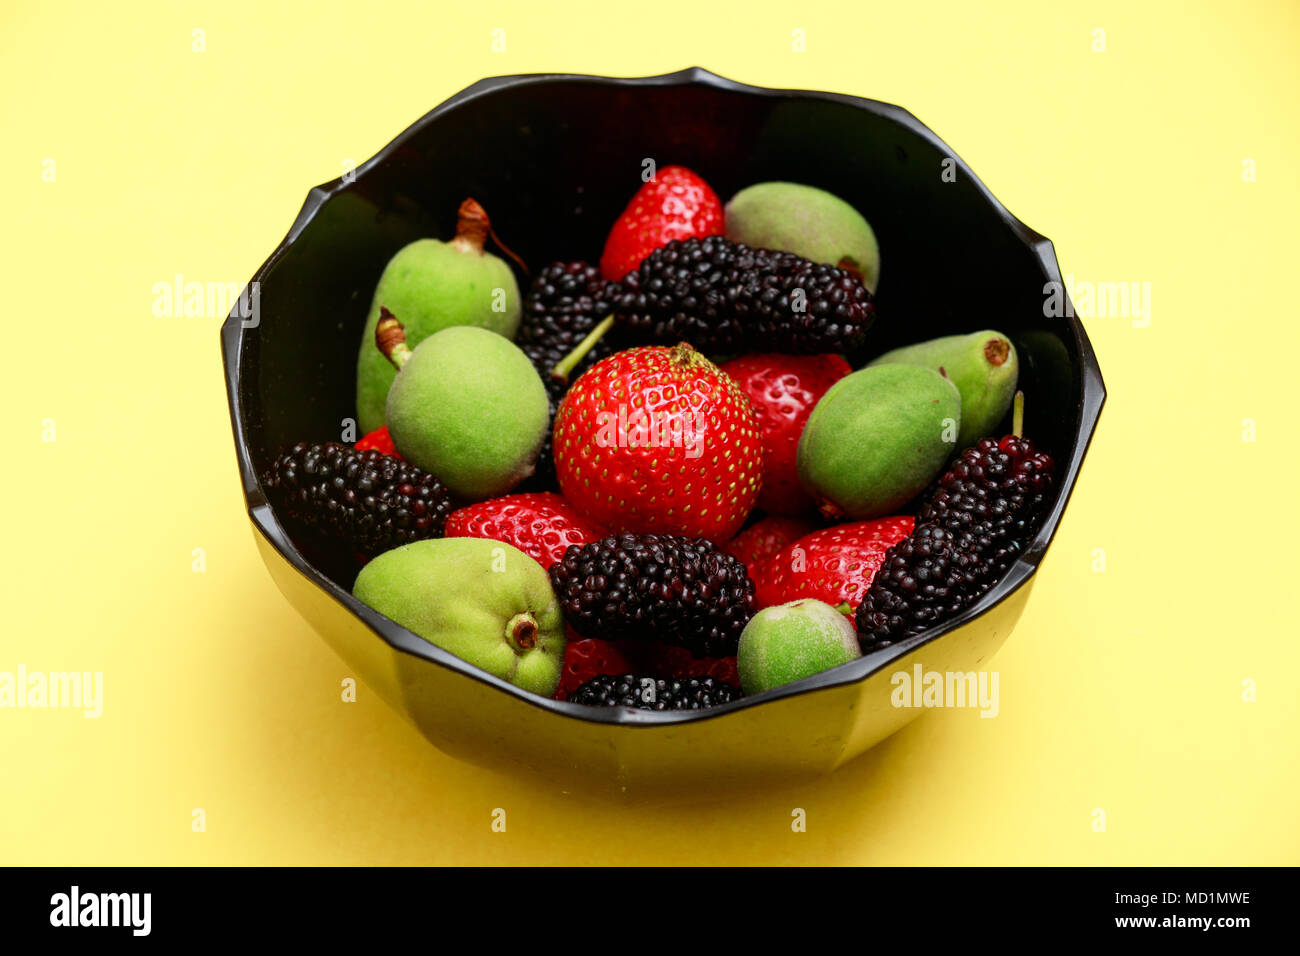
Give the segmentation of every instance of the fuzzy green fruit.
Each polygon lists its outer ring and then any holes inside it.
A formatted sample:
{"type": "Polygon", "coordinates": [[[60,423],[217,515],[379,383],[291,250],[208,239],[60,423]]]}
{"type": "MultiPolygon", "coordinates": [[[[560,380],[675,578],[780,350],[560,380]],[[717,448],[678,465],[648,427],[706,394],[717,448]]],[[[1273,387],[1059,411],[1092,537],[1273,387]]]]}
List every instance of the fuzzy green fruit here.
{"type": "Polygon", "coordinates": [[[1014,346],[1006,336],[994,330],[983,330],[966,335],[946,336],[893,350],[875,359],[870,365],[903,364],[923,366],[943,372],[956,386],[961,396],[962,420],[956,444],[961,448],[971,447],[982,437],[991,436],[1010,408],[1017,387],[1018,375],[1018,357],[1014,346]]]}
{"type": "Polygon", "coordinates": [[[412,349],[433,333],[452,326],[476,326],[513,339],[521,318],[521,296],[509,264],[484,249],[483,244],[490,228],[480,206],[469,199],[462,207],[456,236],[448,242],[425,238],[406,245],[393,256],[380,278],[370,308],[358,358],[357,387],[358,424],[364,434],[385,425],[385,401],[396,371],[374,347],[374,334],[383,307],[399,317],[405,327],[408,344],[412,349]]]}
{"type": "Polygon", "coordinates": [[[529,358],[508,339],[487,330],[466,326],[451,327],[431,335],[411,352],[401,339],[403,325],[387,312],[377,328],[377,351],[385,353],[400,369],[387,397],[386,413],[391,439],[403,458],[437,476],[455,496],[470,502],[504,494],[532,473],[549,424],[549,405],[544,385],[529,358]]]}
{"type": "Polygon", "coordinates": [[[755,247],[792,252],[816,262],[826,263],[858,273],[869,290],[876,291],[880,273],[880,255],[876,236],[866,219],[848,203],[829,192],[810,186],[786,182],[764,182],[742,189],[725,205],[726,238],[755,247]]]}
{"type": "Polygon", "coordinates": [[[820,600],[807,598],[763,609],[752,618],[741,634],[737,658],[738,671],[744,693],[750,695],[812,675],[860,657],[861,653],[855,628],[841,612],[820,600]]]}
{"type": "Polygon", "coordinates": [[[488,672],[526,690],[550,698],[559,684],[565,647],[564,621],[546,572],[534,559],[506,543],[480,538],[449,538],[420,541],[385,552],[366,564],[353,586],[354,597],[431,643],[488,672]]]}
{"type": "Polygon", "coordinates": [[[934,370],[912,365],[883,365],[857,370],[833,385],[816,405],[801,436],[797,451],[797,467],[801,482],[827,518],[861,520],[893,513],[922,491],[937,476],[954,448],[961,421],[961,401],[957,386],[934,370]]]}

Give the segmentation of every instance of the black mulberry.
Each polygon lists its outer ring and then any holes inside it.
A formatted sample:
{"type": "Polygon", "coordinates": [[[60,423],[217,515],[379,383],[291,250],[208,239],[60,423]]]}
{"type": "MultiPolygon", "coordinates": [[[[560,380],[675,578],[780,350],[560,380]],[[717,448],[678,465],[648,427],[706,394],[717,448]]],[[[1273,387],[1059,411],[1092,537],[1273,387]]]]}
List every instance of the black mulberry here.
{"type": "Polygon", "coordinates": [[[891,546],[857,610],[855,620],[863,653],[892,644],[908,636],[919,633],[953,616],[971,604],[986,591],[992,580],[974,553],[963,548],[954,533],[936,525],[918,525],[904,541],[891,546]]]}
{"type": "Polygon", "coordinates": [[[812,262],[793,253],[752,248],[719,236],[671,241],[646,257],[637,270],[624,277],[615,304],[616,322],[628,337],[640,342],[674,343],[683,339],[704,352],[774,351],[795,354],[846,353],[860,346],[876,312],[872,296],[858,277],[834,266],[812,262]]]}
{"type": "Polygon", "coordinates": [[[917,517],[917,523],[934,523],[954,533],[962,544],[992,568],[995,578],[1005,571],[1025,547],[1052,498],[1054,487],[1054,464],[1051,457],[1035,448],[1030,439],[1011,435],[999,441],[987,437],[961,453],[937,483],[917,517]]]}
{"type": "Polygon", "coordinates": [[[293,530],[343,542],[367,559],[399,545],[426,538],[441,538],[447,517],[453,508],[450,494],[436,477],[399,458],[373,450],[358,451],[350,445],[334,442],[313,444],[299,443],[278,456],[261,480],[269,498],[293,530]]]}
{"type": "Polygon", "coordinates": [[[697,657],[723,657],[735,655],[740,633],[755,611],[755,587],[742,562],[705,539],[653,534],[620,534],[581,546],[570,546],[561,560],[550,568],[550,577],[566,621],[583,637],[610,639],[627,638],[683,646],[697,657]]]}
{"type": "MultiPolygon", "coordinates": [[[[959,613],[987,593],[1028,545],[1053,497],[1055,462],[1028,439],[1012,433],[999,441],[988,437],[960,454],[926,497],[910,536],[890,548],[855,615],[863,652],[889,645],[909,635],[919,633],[959,613]]],[[[1023,407],[1018,397],[1016,417],[1018,432],[1023,407]]]]}

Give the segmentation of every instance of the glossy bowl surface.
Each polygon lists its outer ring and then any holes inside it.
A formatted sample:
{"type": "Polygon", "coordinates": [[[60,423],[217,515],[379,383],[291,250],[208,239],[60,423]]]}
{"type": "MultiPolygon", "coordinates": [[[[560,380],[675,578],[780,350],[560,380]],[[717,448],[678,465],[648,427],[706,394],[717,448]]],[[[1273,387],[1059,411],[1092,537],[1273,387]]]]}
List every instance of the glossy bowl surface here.
{"type": "Polygon", "coordinates": [[[838,94],[745,86],[697,68],[663,76],[628,79],[565,74],[485,78],[429,112],[349,177],[314,188],[283,241],[252,278],[260,292],[256,322],[235,311],[222,327],[222,343],[239,471],[260,552],[282,592],[358,675],[441,749],[457,757],[510,772],[532,770],[562,785],[635,796],[723,790],[827,773],[891,734],[921,711],[891,706],[891,675],[898,671],[970,671],[980,667],[1012,631],[1067,503],[1106,395],[1095,356],[1077,317],[1046,315],[1045,302],[1062,281],[1052,244],[1011,215],[942,140],[908,112],[889,104],[838,94]],[[873,225],[883,251],[877,323],[856,363],[901,344],[989,327],[1007,332],[1020,352],[1030,434],[1059,461],[1059,496],[1032,546],[982,602],[941,627],[812,678],[703,712],[655,713],[620,708],[596,709],[535,697],[464,663],[359,603],[350,594],[355,567],[296,547],[277,520],[256,478],[282,447],[300,440],[336,440],[353,409],[356,350],[375,283],[392,253],[416,237],[448,235],[458,202],[472,195],[489,211],[497,232],[534,267],[561,258],[597,259],[608,228],[634,191],[645,159],[694,168],[725,198],[754,181],[789,180],[824,187],[855,205],[873,225]]]}

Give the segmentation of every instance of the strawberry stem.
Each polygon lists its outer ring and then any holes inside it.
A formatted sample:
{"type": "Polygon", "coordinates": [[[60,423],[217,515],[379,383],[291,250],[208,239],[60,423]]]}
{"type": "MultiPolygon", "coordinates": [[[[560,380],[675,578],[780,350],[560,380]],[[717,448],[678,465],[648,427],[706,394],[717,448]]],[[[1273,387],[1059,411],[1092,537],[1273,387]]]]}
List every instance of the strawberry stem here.
{"type": "Polygon", "coordinates": [[[604,319],[567,355],[552,370],[552,378],[563,383],[567,383],[573,370],[586,356],[609,330],[615,322],[615,317],[612,313],[604,319]]]}
{"type": "Polygon", "coordinates": [[[413,351],[407,346],[403,325],[386,307],[381,305],[380,319],[375,330],[376,345],[384,356],[400,371],[409,359],[413,351]]]}
{"type": "Polygon", "coordinates": [[[713,367],[713,363],[687,342],[681,342],[672,348],[672,359],[680,368],[689,369],[704,366],[713,367]]]}
{"type": "Polygon", "coordinates": [[[1014,396],[1013,405],[1013,415],[1012,432],[1015,437],[1019,438],[1023,436],[1024,412],[1024,392],[1018,389],[1014,396]]]}

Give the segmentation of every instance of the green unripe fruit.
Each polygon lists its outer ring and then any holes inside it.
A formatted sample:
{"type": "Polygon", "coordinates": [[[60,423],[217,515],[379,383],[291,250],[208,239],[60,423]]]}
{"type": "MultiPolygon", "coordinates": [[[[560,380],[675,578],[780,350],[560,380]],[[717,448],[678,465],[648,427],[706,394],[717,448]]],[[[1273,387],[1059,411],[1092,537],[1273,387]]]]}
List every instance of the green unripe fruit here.
{"type": "Polygon", "coordinates": [[[801,436],[797,451],[797,467],[801,482],[827,518],[862,520],[893,513],[922,491],[937,476],[954,448],[961,421],[961,398],[955,385],[936,371],[911,365],[883,365],[857,370],[833,385],[816,405],[801,436]]]}
{"type": "Polygon", "coordinates": [[[401,367],[387,397],[387,421],[394,444],[404,458],[438,477],[457,498],[473,501],[504,494],[532,473],[548,427],[549,411],[546,389],[529,358],[508,339],[483,329],[465,326],[447,328],[428,338],[411,352],[401,340],[402,325],[388,314],[377,327],[377,348],[401,367]]]}
{"type": "Polygon", "coordinates": [[[405,328],[408,345],[413,348],[429,336],[451,326],[476,326],[513,339],[521,318],[521,296],[514,276],[507,262],[483,249],[490,227],[485,213],[476,202],[467,199],[461,208],[456,236],[448,242],[427,238],[410,243],[395,254],[379,279],[368,315],[358,359],[357,390],[358,423],[364,434],[385,425],[385,401],[396,370],[374,347],[374,334],[384,307],[400,318],[405,328]]]}
{"type": "Polygon", "coordinates": [[[966,335],[946,336],[893,350],[875,359],[870,365],[905,364],[922,366],[941,371],[957,388],[961,396],[962,421],[957,441],[958,448],[970,447],[983,437],[991,436],[1010,408],[1017,387],[1018,375],[1018,357],[1014,346],[1007,337],[994,330],[983,330],[966,335]]]}
{"type": "Polygon", "coordinates": [[[763,609],[752,618],[741,634],[737,658],[738,671],[744,693],[750,695],[809,676],[858,658],[861,653],[855,628],[841,612],[820,600],[807,598],[763,609]]]}
{"type": "Polygon", "coordinates": [[[564,621],[545,569],[534,559],[506,543],[480,538],[449,538],[420,541],[385,552],[368,563],[357,577],[352,592],[357,599],[431,643],[468,662],[523,689],[550,698],[559,684],[565,647],[564,621]]]}
{"type": "Polygon", "coordinates": [[[868,289],[875,292],[880,274],[880,255],[876,236],[866,219],[848,203],[829,192],[810,186],[785,182],[764,182],[742,189],[725,205],[726,238],[755,247],[792,252],[816,262],[831,264],[858,274],[868,289]]]}

